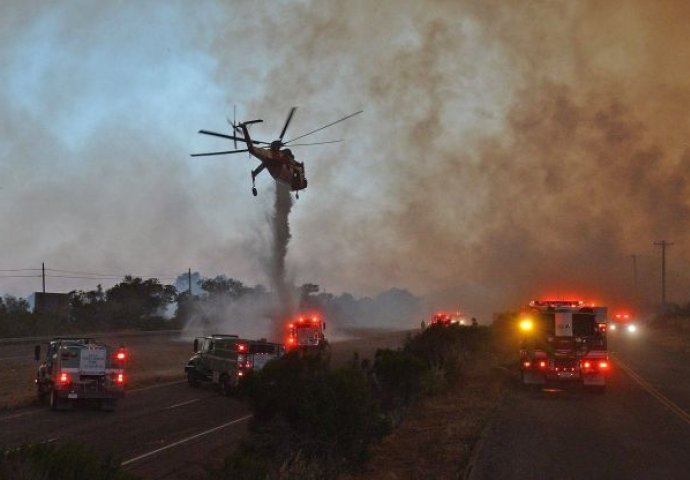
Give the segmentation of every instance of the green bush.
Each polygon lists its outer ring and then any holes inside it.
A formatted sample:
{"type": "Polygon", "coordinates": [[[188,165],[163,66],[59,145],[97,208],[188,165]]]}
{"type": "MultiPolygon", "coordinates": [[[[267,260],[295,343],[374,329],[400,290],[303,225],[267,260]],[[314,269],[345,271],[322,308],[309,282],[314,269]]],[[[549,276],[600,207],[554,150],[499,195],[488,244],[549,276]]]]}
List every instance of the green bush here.
{"type": "Polygon", "coordinates": [[[425,377],[432,375],[430,366],[417,356],[408,351],[384,349],[380,349],[376,352],[373,370],[375,375],[375,382],[379,390],[381,406],[384,410],[389,411],[405,406],[418,398],[424,389],[425,377]]]}
{"type": "Polygon", "coordinates": [[[227,461],[222,469],[212,474],[215,479],[241,478],[246,479],[331,479],[346,471],[357,471],[367,462],[370,445],[391,431],[391,426],[400,422],[408,406],[423,396],[433,394],[458,381],[464,364],[472,359],[474,354],[490,344],[490,331],[484,327],[439,326],[430,328],[407,339],[403,348],[398,350],[378,349],[371,368],[368,361],[358,362],[357,357],[345,367],[330,370],[326,351],[313,354],[294,352],[266,365],[262,371],[245,377],[239,393],[249,400],[254,412],[251,435],[227,461]]]}
{"type": "Polygon", "coordinates": [[[433,371],[438,372],[448,384],[454,384],[458,382],[461,376],[463,366],[470,361],[474,353],[487,347],[490,342],[490,331],[485,327],[470,327],[455,325],[446,326],[434,325],[420,333],[407,339],[404,346],[404,350],[420,359],[433,371]]]}
{"type": "Polygon", "coordinates": [[[305,355],[295,352],[267,365],[261,372],[248,378],[243,387],[243,393],[250,399],[255,415],[251,438],[227,461],[223,470],[215,478],[333,478],[338,472],[357,469],[367,461],[370,443],[386,434],[386,423],[381,415],[367,377],[368,372],[354,362],[344,367],[331,370],[322,355],[305,355]]]}
{"type": "Polygon", "coordinates": [[[4,479],[25,480],[81,479],[98,480],[133,480],[138,478],[122,471],[118,463],[111,458],[101,458],[90,448],[84,445],[72,442],[59,445],[49,445],[45,444],[27,445],[15,449],[3,451],[0,455],[0,478],[4,479]]]}

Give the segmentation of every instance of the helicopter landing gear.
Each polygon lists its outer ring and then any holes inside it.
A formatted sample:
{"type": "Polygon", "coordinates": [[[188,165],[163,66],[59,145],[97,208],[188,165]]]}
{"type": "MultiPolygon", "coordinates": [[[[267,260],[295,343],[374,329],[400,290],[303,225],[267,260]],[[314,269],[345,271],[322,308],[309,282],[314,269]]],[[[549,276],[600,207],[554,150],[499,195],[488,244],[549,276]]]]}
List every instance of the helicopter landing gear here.
{"type": "Polygon", "coordinates": [[[258,174],[266,167],[263,163],[260,165],[255,169],[251,171],[252,185],[252,194],[257,197],[257,191],[255,187],[255,179],[258,174]]]}

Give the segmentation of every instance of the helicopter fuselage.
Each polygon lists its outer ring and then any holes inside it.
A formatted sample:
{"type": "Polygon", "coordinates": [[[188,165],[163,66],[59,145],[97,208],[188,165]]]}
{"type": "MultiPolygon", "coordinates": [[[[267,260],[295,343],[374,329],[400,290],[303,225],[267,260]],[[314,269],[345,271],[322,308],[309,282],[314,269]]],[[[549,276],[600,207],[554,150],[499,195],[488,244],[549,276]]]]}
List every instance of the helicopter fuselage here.
{"type": "Polygon", "coordinates": [[[262,162],[262,165],[252,171],[252,176],[253,180],[265,167],[271,176],[276,180],[290,187],[291,191],[297,191],[305,189],[307,185],[305,174],[304,164],[295,160],[293,155],[290,149],[280,149],[280,142],[274,142],[270,148],[257,147],[252,141],[247,126],[247,122],[240,124],[249,153],[262,162]]]}
{"type": "Polygon", "coordinates": [[[277,150],[252,146],[249,150],[252,155],[261,161],[274,179],[289,186],[292,191],[304,190],[307,186],[307,181],[305,175],[304,164],[295,160],[289,149],[277,150]]]}

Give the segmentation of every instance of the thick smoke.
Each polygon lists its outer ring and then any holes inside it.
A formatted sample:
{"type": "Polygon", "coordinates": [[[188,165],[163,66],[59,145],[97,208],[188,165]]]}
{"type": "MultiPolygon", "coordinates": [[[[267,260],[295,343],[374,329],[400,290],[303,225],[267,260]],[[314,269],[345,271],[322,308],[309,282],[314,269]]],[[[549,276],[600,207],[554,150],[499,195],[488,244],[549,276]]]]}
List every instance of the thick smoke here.
{"type": "MultiPolygon", "coordinates": [[[[667,251],[669,299],[685,302],[690,286],[690,156],[689,131],[690,11],[689,2],[529,0],[352,2],[309,1],[262,4],[246,1],[199,7],[68,6],[44,8],[10,2],[0,17],[0,59],[6,67],[0,87],[0,221],[7,227],[0,259],[3,268],[49,265],[79,271],[142,273],[180,272],[190,267],[207,275],[223,273],[254,283],[265,281],[262,255],[271,248],[255,239],[264,226],[269,197],[250,198],[246,156],[190,162],[187,153],[229,146],[194,134],[198,128],[225,129],[224,117],[236,102],[249,118],[263,118],[256,135],[265,140],[273,139],[291,105],[301,106],[290,128],[296,136],[363,107],[365,114],[308,138],[346,142],[293,150],[305,164],[310,186],[291,215],[290,272],[298,283],[313,282],[330,291],[371,297],[394,286],[422,295],[441,308],[460,308],[486,322],[490,314],[543,294],[577,294],[593,300],[628,302],[633,292],[630,254],[637,254],[640,297],[649,304],[659,300],[660,251],[652,243],[664,239],[676,243],[667,251]]],[[[50,279],[48,289],[60,280],[65,289],[85,288],[82,280],[50,279]]],[[[257,187],[262,190],[272,179],[262,176],[257,187]]]]}
{"type": "MultiPolygon", "coordinates": [[[[438,305],[457,305],[486,322],[491,312],[517,305],[533,296],[574,295],[597,301],[626,303],[634,301],[630,256],[637,253],[641,295],[648,304],[658,300],[659,254],[652,242],[665,238],[672,241],[674,297],[687,298],[690,246],[680,240],[689,236],[690,219],[690,148],[685,138],[690,119],[684,107],[690,99],[690,32],[686,24],[690,7],[685,1],[547,2],[539,0],[514,3],[491,1],[454,1],[377,3],[376,7],[357,2],[307,3],[279,12],[266,12],[257,22],[280,25],[254,38],[260,45],[283,45],[284,59],[266,77],[268,95],[258,108],[268,108],[286,98],[296,98],[320,112],[345,104],[365,107],[366,117],[342,130],[360,133],[339,151],[311,163],[310,194],[319,199],[309,205],[309,211],[294,218],[295,231],[317,232],[320,225],[328,225],[329,237],[296,235],[294,261],[303,264],[313,258],[311,279],[323,285],[369,291],[395,285],[428,295],[438,305]]],[[[221,46],[217,55],[226,58],[221,46]]]]}

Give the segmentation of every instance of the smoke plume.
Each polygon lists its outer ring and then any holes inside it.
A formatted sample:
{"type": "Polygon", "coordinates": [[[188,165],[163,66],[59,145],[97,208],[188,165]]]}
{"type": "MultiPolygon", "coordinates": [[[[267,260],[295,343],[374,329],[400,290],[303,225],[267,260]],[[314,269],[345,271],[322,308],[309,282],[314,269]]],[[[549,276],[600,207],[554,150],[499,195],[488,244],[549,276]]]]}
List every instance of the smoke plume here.
{"type": "Polygon", "coordinates": [[[277,329],[283,328],[282,321],[291,316],[294,312],[293,288],[286,276],[286,259],[288,251],[288,246],[291,238],[289,216],[293,202],[289,187],[280,182],[276,182],[274,208],[269,220],[271,232],[271,251],[267,267],[270,286],[277,295],[279,304],[278,311],[279,312],[277,329]]]}
{"type": "MultiPolygon", "coordinates": [[[[0,197],[0,224],[4,225],[0,266],[5,269],[51,266],[79,272],[153,274],[174,273],[192,268],[211,276],[222,273],[255,284],[269,277],[286,310],[292,305],[285,284],[313,282],[326,291],[372,297],[395,286],[427,299],[433,308],[459,308],[485,323],[493,312],[518,305],[535,296],[558,294],[622,303],[633,300],[632,254],[637,255],[638,293],[645,303],[659,302],[661,252],[652,243],[663,239],[675,243],[667,252],[668,299],[686,302],[690,288],[690,117],[686,109],[690,102],[690,2],[634,0],[523,0],[450,0],[237,2],[204,2],[204,8],[181,2],[89,6],[62,2],[36,8],[37,2],[8,2],[0,17],[0,197]],[[311,142],[344,139],[341,143],[293,149],[298,160],[305,163],[309,186],[296,209],[249,195],[247,156],[189,158],[188,153],[228,149],[228,141],[195,134],[199,128],[228,132],[225,117],[235,103],[242,119],[264,119],[255,126],[258,140],[275,139],[290,106],[300,106],[286,140],[362,108],[365,113],[308,138],[311,142]],[[256,242],[266,230],[265,212],[274,209],[283,236],[256,242]],[[284,270],[290,232],[289,276],[284,270]]],[[[41,287],[35,278],[5,280],[3,292],[28,292],[41,287]]],[[[48,290],[86,288],[82,279],[49,278],[48,290]]],[[[262,191],[274,180],[262,174],[256,185],[262,191]]]]}

